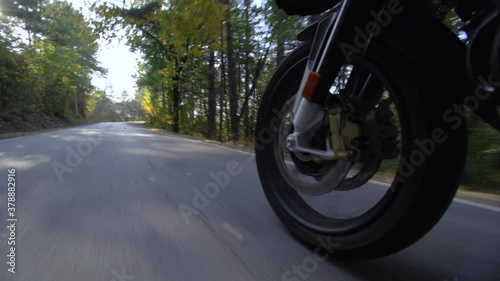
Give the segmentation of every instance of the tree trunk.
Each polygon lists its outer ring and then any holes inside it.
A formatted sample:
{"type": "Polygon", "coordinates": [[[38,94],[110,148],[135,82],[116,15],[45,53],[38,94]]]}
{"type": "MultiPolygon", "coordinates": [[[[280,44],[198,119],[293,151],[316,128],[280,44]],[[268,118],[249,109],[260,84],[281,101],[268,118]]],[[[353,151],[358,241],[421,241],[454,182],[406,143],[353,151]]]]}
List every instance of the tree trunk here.
{"type": "Polygon", "coordinates": [[[223,136],[224,130],[223,132],[224,116],[225,99],[226,95],[226,72],[225,67],[224,52],[220,51],[221,71],[221,82],[219,94],[220,94],[219,105],[219,141],[223,141],[223,136]]]}
{"type": "Polygon", "coordinates": [[[162,85],[161,89],[162,101],[162,111],[163,113],[166,112],[166,96],[165,89],[162,85]]]}
{"type": "Polygon", "coordinates": [[[174,82],[172,90],[173,94],[173,118],[172,131],[175,133],[179,133],[179,117],[180,97],[180,93],[178,81],[174,79],[174,82]]]}
{"type": "Polygon", "coordinates": [[[209,55],[208,85],[208,109],[207,124],[207,136],[209,139],[213,139],[215,134],[216,122],[216,102],[215,79],[215,56],[214,51],[211,51],[209,55]]]}
{"type": "MultiPolygon", "coordinates": [[[[250,23],[250,12],[251,0],[244,0],[245,12],[244,10],[245,20],[245,39],[244,43],[245,53],[245,59],[244,63],[245,69],[245,74],[244,78],[245,86],[245,96],[249,94],[250,88],[250,50],[251,30],[250,23]]],[[[246,110],[244,114],[244,118],[243,122],[245,130],[245,140],[250,138],[249,110],[246,110]]],[[[247,99],[247,103],[249,102],[247,99]]]]}
{"type": "Polygon", "coordinates": [[[179,115],[181,98],[180,95],[180,89],[179,78],[180,68],[179,63],[176,59],[175,63],[176,67],[176,73],[173,78],[172,88],[172,92],[173,114],[173,118],[172,131],[175,133],[179,133],[179,115]]]}
{"type": "MultiPolygon", "coordinates": [[[[238,106],[237,78],[236,76],[235,53],[234,49],[233,32],[232,28],[231,17],[229,13],[226,20],[226,35],[227,49],[228,71],[229,96],[230,118],[230,123],[231,139],[234,141],[238,141],[239,137],[238,106]]],[[[230,4],[229,0],[225,0],[226,4],[230,4]]]]}
{"type": "Polygon", "coordinates": [[[82,117],[80,107],[80,94],[78,93],[75,94],[74,109],[74,116],[80,118],[78,119],[82,119],[82,117]]]}

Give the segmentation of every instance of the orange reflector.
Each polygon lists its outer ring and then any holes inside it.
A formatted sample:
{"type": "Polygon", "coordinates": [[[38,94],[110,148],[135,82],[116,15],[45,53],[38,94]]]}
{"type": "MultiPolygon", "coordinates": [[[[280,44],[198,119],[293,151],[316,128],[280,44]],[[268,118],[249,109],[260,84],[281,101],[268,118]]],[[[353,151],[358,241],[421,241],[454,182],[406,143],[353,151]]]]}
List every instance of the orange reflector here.
{"type": "Polygon", "coordinates": [[[312,72],[310,72],[310,73],[307,80],[302,94],[305,99],[311,102],[313,98],[321,76],[319,74],[312,72]]]}

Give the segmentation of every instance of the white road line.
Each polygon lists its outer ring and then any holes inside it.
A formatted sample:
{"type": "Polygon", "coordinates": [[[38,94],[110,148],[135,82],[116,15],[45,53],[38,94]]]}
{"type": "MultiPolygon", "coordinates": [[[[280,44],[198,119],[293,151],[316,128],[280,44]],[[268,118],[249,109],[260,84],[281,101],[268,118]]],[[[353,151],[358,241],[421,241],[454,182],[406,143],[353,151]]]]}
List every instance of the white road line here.
{"type": "Polygon", "coordinates": [[[374,180],[370,180],[371,183],[381,185],[386,187],[390,187],[392,185],[388,183],[387,183],[374,180]]]}
{"type": "Polygon", "coordinates": [[[475,207],[492,211],[499,212],[500,212],[500,208],[498,207],[486,205],[487,204],[478,203],[466,200],[460,198],[457,198],[453,199],[454,202],[461,203],[466,205],[475,207]]]}
{"type": "MultiPolygon", "coordinates": [[[[452,201],[459,203],[479,208],[497,212],[500,212],[500,208],[499,207],[491,206],[485,204],[474,202],[467,200],[459,198],[456,198],[452,201]]],[[[213,143],[201,141],[198,143],[200,143],[217,146],[217,147],[221,148],[242,154],[251,155],[255,157],[255,153],[248,152],[231,148],[221,145],[214,143],[213,143]]],[[[370,180],[371,183],[388,187],[391,185],[387,183],[374,180],[370,180]]],[[[184,139],[188,140],[190,140],[181,136],[172,136],[172,137],[184,139]]]]}
{"type": "MultiPolygon", "coordinates": [[[[459,203],[479,208],[497,212],[500,212],[500,208],[498,207],[488,205],[481,203],[479,203],[475,202],[460,198],[454,198],[453,201],[459,203]]],[[[390,186],[390,184],[382,182],[371,180],[369,181],[372,183],[373,183],[385,186],[390,186]]]]}

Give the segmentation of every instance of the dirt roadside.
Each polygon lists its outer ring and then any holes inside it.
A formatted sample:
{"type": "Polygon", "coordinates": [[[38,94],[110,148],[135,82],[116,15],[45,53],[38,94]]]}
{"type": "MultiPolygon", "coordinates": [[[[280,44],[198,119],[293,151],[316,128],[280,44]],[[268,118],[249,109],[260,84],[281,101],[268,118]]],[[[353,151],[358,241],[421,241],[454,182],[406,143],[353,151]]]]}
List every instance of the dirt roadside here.
{"type": "Polygon", "coordinates": [[[95,123],[82,120],[80,121],[72,121],[57,119],[50,119],[50,121],[26,123],[22,124],[20,121],[14,124],[8,124],[4,123],[0,124],[0,140],[18,137],[38,134],[53,131],[71,128],[85,125],[89,125],[95,123]]]}

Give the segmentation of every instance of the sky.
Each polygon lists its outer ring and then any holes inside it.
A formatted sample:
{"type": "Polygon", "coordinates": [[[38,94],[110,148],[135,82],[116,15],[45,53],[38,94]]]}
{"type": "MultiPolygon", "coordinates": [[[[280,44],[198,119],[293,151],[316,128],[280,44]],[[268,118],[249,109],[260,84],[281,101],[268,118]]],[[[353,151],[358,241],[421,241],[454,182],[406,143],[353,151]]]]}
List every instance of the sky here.
{"type": "MultiPolygon", "coordinates": [[[[93,85],[99,89],[105,89],[112,98],[117,101],[121,100],[123,90],[127,92],[130,99],[133,98],[136,90],[135,80],[132,76],[136,74],[138,69],[138,61],[140,58],[140,54],[131,52],[128,46],[125,45],[125,41],[119,42],[118,39],[113,39],[110,45],[103,41],[99,43],[100,47],[97,55],[97,59],[101,64],[101,66],[107,69],[108,73],[104,77],[100,77],[94,74],[92,81],[93,85]]],[[[77,9],[82,9],[82,14],[87,18],[91,16],[88,7],[83,0],[68,0],[77,9]]]]}

